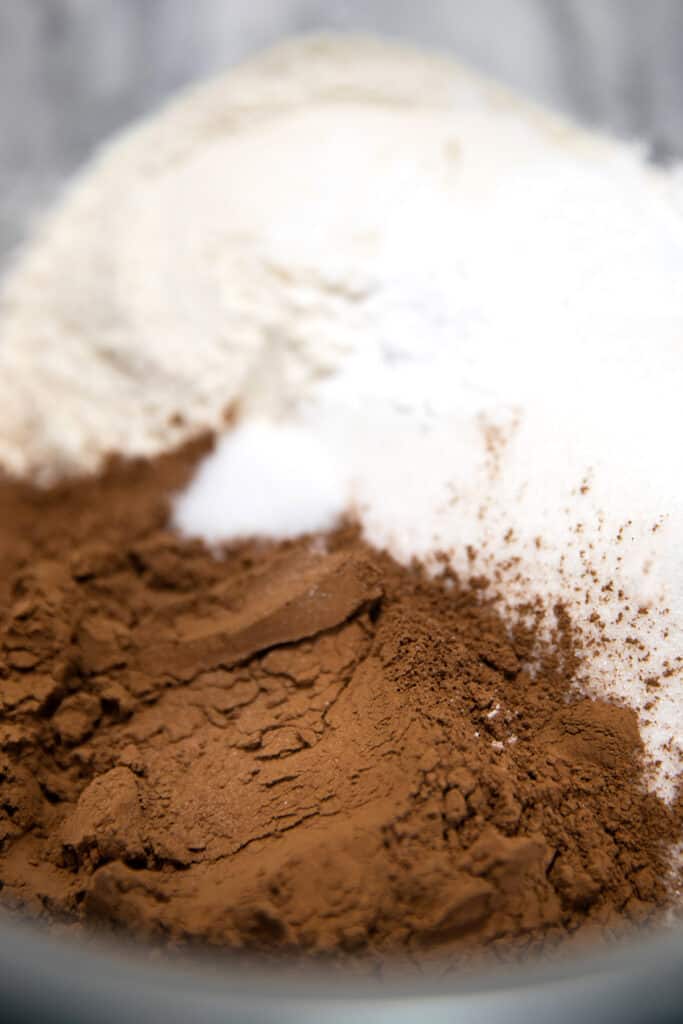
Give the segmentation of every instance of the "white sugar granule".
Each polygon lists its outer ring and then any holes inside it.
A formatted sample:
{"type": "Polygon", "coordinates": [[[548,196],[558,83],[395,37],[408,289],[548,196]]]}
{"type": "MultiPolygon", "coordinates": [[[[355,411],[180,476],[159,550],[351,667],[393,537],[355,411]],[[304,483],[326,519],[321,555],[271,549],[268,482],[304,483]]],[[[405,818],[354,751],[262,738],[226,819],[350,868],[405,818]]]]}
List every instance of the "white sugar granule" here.
{"type": "Polygon", "coordinates": [[[647,167],[636,148],[602,140],[505,94],[441,59],[364,39],[315,38],[286,44],[187,97],[101,153],[28,248],[7,280],[0,310],[0,461],[11,470],[43,479],[99,466],[107,453],[154,454],[202,428],[220,426],[225,409],[239,399],[244,425],[210,459],[176,509],[179,526],[214,541],[256,531],[278,536],[328,526],[345,507],[359,515],[368,539],[404,559],[447,550],[461,572],[498,571],[508,605],[535,593],[549,605],[561,598],[582,624],[585,638],[610,638],[590,652],[585,671],[595,691],[616,694],[637,708],[662,793],[679,767],[683,717],[679,672],[683,618],[683,491],[678,440],[683,434],[683,190],[680,179],[647,167]],[[653,705],[647,679],[670,672],[653,705]]]}

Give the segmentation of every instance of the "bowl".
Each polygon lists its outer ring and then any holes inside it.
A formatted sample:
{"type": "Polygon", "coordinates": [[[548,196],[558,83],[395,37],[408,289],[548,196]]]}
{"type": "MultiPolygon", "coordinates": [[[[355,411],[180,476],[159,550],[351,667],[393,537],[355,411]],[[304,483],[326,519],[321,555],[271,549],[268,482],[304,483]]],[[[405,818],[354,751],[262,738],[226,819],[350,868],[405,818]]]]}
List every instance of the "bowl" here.
{"type": "MultiPolygon", "coordinates": [[[[419,4],[398,0],[234,0],[158,1],[142,4],[134,0],[35,0],[0,6],[0,272],[37,215],[102,140],[186,84],[217,71],[290,33],[323,29],[371,31],[445,51],[549,105],[616,134],[643,141],[652,159],[665,164],[683,156],[683,7],[675,0],[653,0],[648,5],[622,0],[519,0],[513,5],[503,0],[431,0],[419,4]]],[[[605,1021],[679,1021],[683,1012],[683,934],[674,928],[610,949],[464,977],[431,973],[407,980],[390,974],[378,981],[362,981],[316,969],[292,974],[225,957],[218,961],[185,957],[161,960],[133,946],[112,946],[43,930],[5,917],[0,922],[0,993],[5,1021],[165,1021],[445,1021],[575,1021],[577,1017],[605,1021]]]]}

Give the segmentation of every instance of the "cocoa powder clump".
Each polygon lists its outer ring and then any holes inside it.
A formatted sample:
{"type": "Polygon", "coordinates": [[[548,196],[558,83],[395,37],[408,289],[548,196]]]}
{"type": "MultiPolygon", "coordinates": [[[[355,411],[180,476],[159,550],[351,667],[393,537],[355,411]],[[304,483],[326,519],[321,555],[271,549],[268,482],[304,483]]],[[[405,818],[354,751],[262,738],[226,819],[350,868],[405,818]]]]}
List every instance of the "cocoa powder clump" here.
{"type": "Polygon", "coordinates": [[[0,484],[0,877],[4,906],[80,926],[105,925],[151,941],[343,957],[442,956],[459,965],[485,949],[510,959],[580,937],[610,939],[652,920],[673,902],[669,849],[680,837],[680,814],[646,791],[637,716],[626,708],[586,697],[573,683],[577,662],[570,621],[558,606],[556,635],[544,645],[533,628],[533,608],[514,625],[503,622],[479,581],[467,586],[447,571],[432,579],[365,545],[350,526],[325,537],[278,544],[242,543],[216,555],[168,530],[169,502],[207,446],[203,441],[150,463],[112,463],[100,477],[69,482],[44,492],[10,480],[0,484]]]}

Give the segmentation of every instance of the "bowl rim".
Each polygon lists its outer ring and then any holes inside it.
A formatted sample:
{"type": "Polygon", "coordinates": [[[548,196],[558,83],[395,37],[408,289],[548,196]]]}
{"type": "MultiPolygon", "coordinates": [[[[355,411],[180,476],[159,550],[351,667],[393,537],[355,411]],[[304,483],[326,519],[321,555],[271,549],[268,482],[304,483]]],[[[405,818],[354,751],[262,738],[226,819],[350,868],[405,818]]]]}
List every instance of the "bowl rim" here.
{"type": "Polygon", "coordinates": [[[437,963],[418,974],[387,971],[381,978],[360,978],[347,972],[315,967],[291,970],[285,959],[277,969],[257,959],[193,952],[161,957],[150,946],[99,937],[52,933],[34,922],[7,917],[0,921],[0,992],[6,1008],[14,1008],[23,1020],[38,1012],[43,1021],[69,1020],[74,1024],[101,1017],[103,1008],[115,1008],[118,1021],[127,1009],[136,1020],[186,1020],[190,1012],[200,1020],[229,1020],[225,1013],[240,1014],[234,1019],[319,1021],[322,1013],[340,1022],[362,1020],[365,1013],[411,1013],[429,1013],[429,1020],[449,1020],[457,1009],[459,1020],[508,1020],[550,1013],[562,1021],[562,1007],[571,1005],[573,1021],[580,1006],[587,1014],[620,1004],[620,1021],[648,1019],[664,1020],[683,1005],[683,927],[674,926],[600,948],[583,947],[579,953],[562,952],[515,967],[487,966],[472,973],[448,973],[437,963]]]}

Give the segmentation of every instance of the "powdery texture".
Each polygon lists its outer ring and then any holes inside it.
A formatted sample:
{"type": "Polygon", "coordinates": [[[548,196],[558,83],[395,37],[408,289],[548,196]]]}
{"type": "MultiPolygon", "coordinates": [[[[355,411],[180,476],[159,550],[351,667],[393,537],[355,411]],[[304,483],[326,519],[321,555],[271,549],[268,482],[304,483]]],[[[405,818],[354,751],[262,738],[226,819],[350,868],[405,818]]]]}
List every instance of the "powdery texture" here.
{"type": "Polygon", "coordinates": [[[541,610],[529,607],[530,626],[509,632],[480,587],[462,587],[447,567],[433,580],[366,546],[353,529],[282,544],[242,543],[213,558],[199,542],[180,540],[166,529],[171,494],[186,480],[201,445],[149,464],[112,465],[105,475],[41,491],[16,482],[0,484],[0,875],[3,901],[50,919],[111,926],[158,941],[342,957],[445,957],[460,966],[486,949],[504,960],[583,938],[609,940],[658,917],[676,898],[666,850],[680,838],[680,814],[644,791],[637,717],[628,709],[578,696],[572,688],[577,654],[567,613],[557,606],[552,647],[539,643],[533,624],[541,610]],[[533,677],[527,670],[532,649],[539,669],[533,677]]]}
{"type": "Polygon", "coordinates": [[[555,373],[576,372],[577,355],[599,343],[609,358],[641,343],[644,316],[649,350],[660,341],[659,359],[676,356],[671,347],[680,321],[681,227],[667,201],[673,180],[643,166],[636,151],[592,136],[437,57],[361,37],[314,37],[286,43],[192,93],[102,151],[28,246],[5,284],[1,313],[2,460],[11,470],[48,476],[97,467],[109,453],[148,454],[199,428],[219,425],[225,405],[237,398],[280,411],[352,354],[421,363],[445,356],[452,371],[447,394],[478,409],[487,398],[520,398],[545,378],[549,350],[555,373]],[[530,381],[530,355],[546,359],[530,381]]]}
{"type": "MultiPolygon", "coordinates": [[[[599,139],[500,91],[444,60],[367,39],[314,37],[285,44],[188,96],[101,153],[27,249],[6,283],[0,311],[0,462],[16,472],[44,479],[99,466],[108,451],[135,454],[157,452],[206,426],[217,426],[230,402],[308,434],[350,483],[349,499],[369,541],[405,561],[449,550],[460,576],[472,570],[466,551],[476,551],[475,573],[497,574],[508,610],[535,594],[549,607],[562,598],[585,633],[584,681],[596,694],[614,693],[638,710],[652,764],[651,780],[668,797],[679,770],[683,729],[680,677],[683,642],[683,497],[675,467],[683,422],[679,390],[683,325],[683,234],[679,178],[645,166],[637,149],[599,139]],[[653,705],[650,678],[666,681],[653,705]]],[[[338,494],[333,481],[320,495],[313,487],[305,506],[272,506],[258,521],[251,518],[255,488],[242,487],[228,513],[192,496],[184,525],[214,539],[242,533],[249,522],[276,537],[316,522],[319,500],[338,494]]]]}
{"type": "Polygon", "coordinates": [[[274,539],[285,539],[332,529],[348,511],[351,495],[345,467],[336,461],[327,447],[319,442],[313,433],[294,425],[251,419],[236,425],[221,437],[215,448],[200,466],[190,486],[175,500],[174,525],[183,532],[201,536],[208,543],[219,543],[229,539],[259,536],[274,539]]]}

